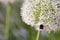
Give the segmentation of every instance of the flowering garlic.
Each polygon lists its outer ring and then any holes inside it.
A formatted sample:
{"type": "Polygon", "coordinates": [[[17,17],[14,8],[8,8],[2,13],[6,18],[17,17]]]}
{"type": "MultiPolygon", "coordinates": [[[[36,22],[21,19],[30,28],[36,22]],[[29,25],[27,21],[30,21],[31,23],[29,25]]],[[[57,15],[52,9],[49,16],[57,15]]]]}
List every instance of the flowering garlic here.
{"type": "Polygon", "coordinates": [[[58,22],[59,22],[60,19],[59,17],[60,16],[60,13],[57,13],[57,10],[55,5],[54,0],[25,0],[21,9],[21,16],[22,16],[22,19],[26,24],[30,25],[35,28],[36,30],[40,30],[41,31],[41,28],[46,30],[47,32],[50,32],[50,31],[56,31],[57,28],[59,28],[58,24],[59,24],[58,22]],[[59,16],[58,16],[59,15],[59,16]],[[40,28],[41,27],[41,28],[40,28]]]}

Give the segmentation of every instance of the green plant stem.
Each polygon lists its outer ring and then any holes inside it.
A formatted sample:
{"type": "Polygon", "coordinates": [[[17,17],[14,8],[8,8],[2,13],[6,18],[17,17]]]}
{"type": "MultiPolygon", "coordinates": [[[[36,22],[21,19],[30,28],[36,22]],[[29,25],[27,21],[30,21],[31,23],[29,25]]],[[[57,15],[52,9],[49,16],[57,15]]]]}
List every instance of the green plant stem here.
{"type": "Polygon", "coordinates": [[[39,40],[40,32],[39,30],[37,34],[36,40],[39,40]]]}
{"type": "Polygon", "coordinates": [[[9,5],[7,9],[6,18],[5,22],[6,20],[5,25],[5,36],[6,40],[10,39],[9,38],[10,28],[10,17],[12,10],[11,5],[9,5]]]}

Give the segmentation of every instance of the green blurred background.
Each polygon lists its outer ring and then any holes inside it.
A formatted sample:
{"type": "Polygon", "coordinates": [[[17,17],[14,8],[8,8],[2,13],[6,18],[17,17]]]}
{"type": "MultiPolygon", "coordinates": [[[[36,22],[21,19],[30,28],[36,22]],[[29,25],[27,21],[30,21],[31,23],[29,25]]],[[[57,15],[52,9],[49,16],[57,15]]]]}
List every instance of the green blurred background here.
{"type": "MultiPolygon", "coordinates": [[[[33,28],[23,22],[20,15],[22,5],[24,1],[25,0],[0,0],[0,40],[36,40],[37,31],[33,28]]],[[[46,35],[46,33],[43,34],[42,32],[39,38],[39,40],[60,40],[60,31],[56,31],[58,32],[51,32],[51,33],[46,35]]]]}

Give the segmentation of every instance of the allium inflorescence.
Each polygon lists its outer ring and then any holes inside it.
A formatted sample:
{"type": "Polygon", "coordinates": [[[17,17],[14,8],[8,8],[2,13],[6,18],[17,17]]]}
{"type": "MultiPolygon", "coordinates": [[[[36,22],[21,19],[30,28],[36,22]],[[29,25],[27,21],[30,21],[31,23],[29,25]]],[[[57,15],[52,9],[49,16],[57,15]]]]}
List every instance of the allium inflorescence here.
{"type": "Polygon", "coordinates": [[[36,30],[40,30],[41,32],[40,25],[43,24],[41,25],[45,27],[42,29],[44,29],[49,32],[51,31],[55,31],[59,26],[58,25],[59,20],[58,22],[59,18],[57,17],[60,17],[56,14],[58,14],[57,11],[55,4],[53,0],[25,0],[21,9],[21,13],[22,19],[26,24],[30,25],[36,29],[36,30]]]}

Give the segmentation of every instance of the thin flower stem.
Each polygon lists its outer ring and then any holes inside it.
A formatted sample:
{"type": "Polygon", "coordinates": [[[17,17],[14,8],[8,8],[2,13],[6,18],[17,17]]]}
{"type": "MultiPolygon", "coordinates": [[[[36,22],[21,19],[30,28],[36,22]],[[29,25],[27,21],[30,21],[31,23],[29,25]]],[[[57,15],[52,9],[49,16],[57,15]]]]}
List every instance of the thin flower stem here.
{"type": "Polygon", "coordinates": [[[10,39],[9,38],[10,30],[10,17],[12,10],[11,5],[9,5],[7,9],[6,18],[5,22],[6,20],[5,25],[5,36],[6,40],[10,39]]]}
{"type": "Polygon", "coordinates": [[[39,30],[37,34],[36,40],[39,40],[40,32],[39,30]]]}

